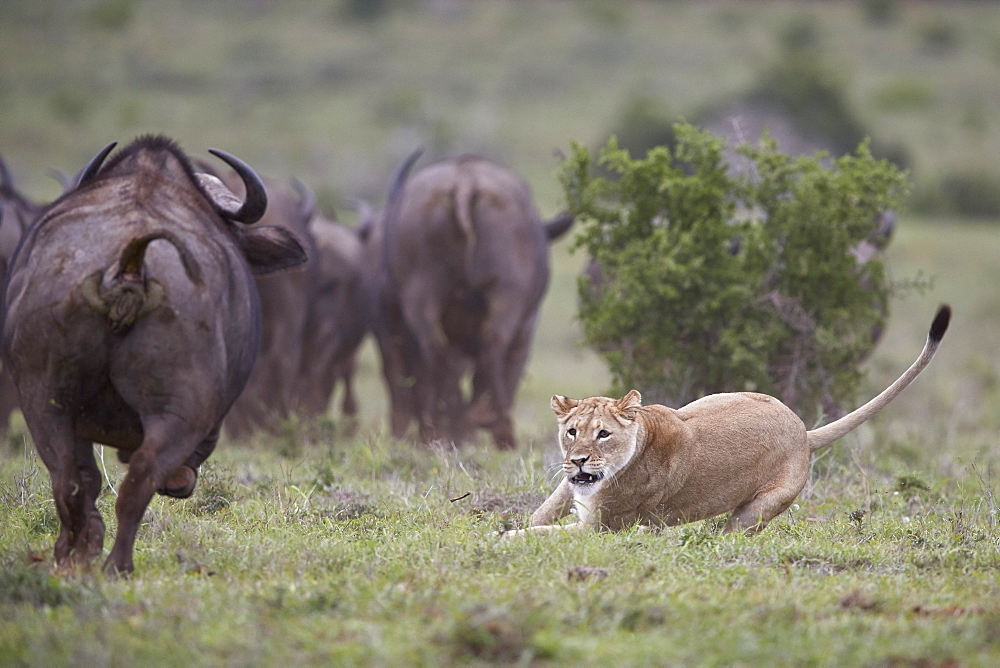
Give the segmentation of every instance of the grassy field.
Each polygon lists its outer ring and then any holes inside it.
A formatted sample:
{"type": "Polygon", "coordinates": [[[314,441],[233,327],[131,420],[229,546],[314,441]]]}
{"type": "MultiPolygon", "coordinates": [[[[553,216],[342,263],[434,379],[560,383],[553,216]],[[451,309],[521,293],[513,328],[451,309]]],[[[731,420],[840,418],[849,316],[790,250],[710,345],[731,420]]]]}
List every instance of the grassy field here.
{"type": "MultiPolygon", "coordinates": [[[[912,387],[877,418],[820,456],[799,502],[756,538],[719,534],[713,521],[654,532],[498,540],[497,530],[521,525],[553,486],[557,456],[548,396],[603,393],[609,378],[599,359],[580,344],[574,280],[584,259],[556,245],[552,283],[516,411],[521,450],[495,453],[485,441],[461,449],[415,446],[385,436],[385,398],[372,345],[366,344],[359,376],[363,415],[353,434],[333,416],[317,425],[290,424],[283,436],[224,443],[203,469],[199,488],[190,500],[153,499],[137,542],[135,577],[115,582],[90,573],[52,573],[51,552],[58,525],[48,481],[22,425],[15,424],[0,459],[0,665],[428,665],[478,663],[605,665],[998,665],[1000,654],[1000,371],[995,333],[1000,329],[1000,227],[991,223],[921,218],[904,213],[887,258],[895,278],[926,278],[927,289],[896,299],[886,336],[870,363],[866,393],[878,392],[917,356],[937,304],[948,301],[956,314],[938,356],[912,387]]],[[[436,156],[472,149],[499,159],[527,176],[546,216],[560,208],[554,153],[573,139],[601,144],[630,96],[653,93],[680,113],[744,87],[778,50],[779,36],[790,21],[814,21],[827,56],[842,68],[850,98],[880,138],[904,142],[912,154],[915,186],[963,162],[996,171],[1000,146],[1000,13],[991,3],[900,3],[895,23],[864,22],[857,3],[523,3],[483,2],[451,14],[409,8],[373,24],[348,22],[335,2],[268,3],[114,2],[0,3],[0,149],[28,193],[43,200],[59,190],[44,174],[50,165],[74,172],[106,141],[162,130],[196,153],[214,145],[234,152],[269,174],[298,174],[331,206],[358,195],[378,201],[392,165],[419,143],[436,156]]],[[[109,485],[98,502],[113,537],[115,493],[125,469],[110,450],[104,454],[109,485]]]]}

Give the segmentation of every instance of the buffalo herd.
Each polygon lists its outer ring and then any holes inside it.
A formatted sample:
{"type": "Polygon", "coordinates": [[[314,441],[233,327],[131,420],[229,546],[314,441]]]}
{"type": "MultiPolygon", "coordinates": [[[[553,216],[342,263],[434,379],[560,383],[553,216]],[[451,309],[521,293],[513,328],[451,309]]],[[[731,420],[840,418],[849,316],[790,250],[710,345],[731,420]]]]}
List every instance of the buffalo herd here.
{"type": "Polygon", "coordinates": [[[313,418],[327,413],[337,384],[343,385],[342,413],[351,419],[358,409],[352,382],[358,346],[372,332],[381,353],[393,435],[402,439],[414,423],[420,440],[464,441],[478,428],[487,429],[498,448],[516,447],[511,407],[528,355],[549,275],[549,244],[570,229],[572,217],[541,220],[526,183],[494,163],[467,155],[411,171],[420,153],[411,154],[392,179],[384,207],[377,213],[364,205],[357,228],[346,227],[320,213],[312,192],[300,183],[262,179],[248,164],[220,150],[210,150],[227,168],[186,155],[169,137],[142,136],[123,149],[108,144],[73,178],[64,179],[64,194],[45,206],[18,193],[6,164],[0,159],[0,254],[3,267],[0,398],[0,423],[19,407],[50,478],[61,528],[54,552],[58,566],[85,565],[103,552],[104,522],[95,504],[103,484],[92,444],[111,445],[128,468],[114,507],[119,529],[103,570],[112,576],[132,572],[135,534],[154,493],[183,498],[193,494],[199,467],[213,451],[222,431],[237,442],[259,429],[274,433],[291,417],[313,418]]]}
{"type": "MultiPolygon", "coordinates": [[[[419,441],[461,443],[483,428],[501,450],[517,447],[511,408],[529,353],[549,275],[549,246],[574,224],[571,215],[542,220],[525,181],[492,162],[471,155],[443,160],[413,171],[422,152],[411,153],[392,176],[381,211],[361,202],[357,227],[348,227],[323,215],[312,192],[300,182],[262,179],[247,163],[218,149],[208,151],[228,166],[187,156],[169,137],[144,135],[113,155],[116,144],[106,146],[73,178],[63,178],[63,195],[43,206],[18,192],[6,163],[0,157],[0,354],[0,428],[19,407],[50,478],[60,525],[54,556],[58,566],[85,565],[103,552],[104,524],[95,502],[104,484],[92,444],[111,445],[128,468],[116,500],[117,536],[103,568],[110,576],[132,572],[135,535],[153,494],[184,498],[193,494],[200,468],[223,433],[238,443],[258,430],[275,434],[290,418],[313,419],[328,413],[338,383],[342,388],[341,413],[351,425],[359,407],[352,384],[359,344],[371,332],[380,352],[393,437],[405,439],[413,427],[419,441]]],[[[879,218],[871,240],[852,250],[859,266],[883,251],[895,221],[889,213],[879,218]]],[[[600,267],[590,266],[591,284],[600,289],[600,267]]]]}

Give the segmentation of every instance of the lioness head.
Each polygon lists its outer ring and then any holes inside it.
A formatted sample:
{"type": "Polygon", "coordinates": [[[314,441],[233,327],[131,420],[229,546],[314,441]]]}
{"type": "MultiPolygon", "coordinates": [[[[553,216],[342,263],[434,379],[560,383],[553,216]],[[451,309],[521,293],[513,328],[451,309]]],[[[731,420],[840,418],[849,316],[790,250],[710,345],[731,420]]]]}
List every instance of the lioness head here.
{"type": "Polygon", "coordinates": [[[556,395],[551,398],[551,405],[559,423],[559,442],[564,455],[563,470],[575,493],[593,493],[606,481],[627,465],[635,453],[639,426],[636,417],[637,409],[641,407],[641,394],[633,389],[622,398],[594,397],[578,400],[556,395]]]}

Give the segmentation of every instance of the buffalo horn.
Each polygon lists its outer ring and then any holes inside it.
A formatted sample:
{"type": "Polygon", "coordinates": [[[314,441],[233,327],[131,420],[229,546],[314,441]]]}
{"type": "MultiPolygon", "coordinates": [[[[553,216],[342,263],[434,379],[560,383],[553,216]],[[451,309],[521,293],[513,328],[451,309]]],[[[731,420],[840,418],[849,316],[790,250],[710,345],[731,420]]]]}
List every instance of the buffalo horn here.
{"type": "Polygon", "coordinates": [[[221,159],[236,171],[243,181],[246,193],[242,206],[235,212],[224,211],[227,218],[239,222],[250,224],[257,222],[265,213],[267,206],[267,196],[263,183],[260,178],[250,166],[238,158],[218,149],[209,149],[209,153],[221,159]]]}
{"type": "Polygon", "coordinates": [[[49,176],[58,182],[62,188],[63,193],[67,193],[72,188],[75,180],[62,171],[55,168],[49,168],[45,171],[49,176]]]}
{"type": "Polygon", "coordinates": [[[79,174],[76,179],[74,187],[77,188],[95,177],[99,171],[103,163],[112,150],[116,147],[117,142],[111,142],[92,158],[91,160],[79,174]]]}
{"type": "Polygon", "coordinates": [[[13,182],[11,174],[7,165],[2,156],[0,156],[0,185],[13,190],[13,182]]]}
{"type": "Polygon", "coordinates": [[[358,235],[365,242],[370,236],[375,217],[375,212],[373,208],[367,201],[359,199],[352,199],[347,203],[358,211],[357,229],[358,235]]]}
{"type": "Polygon", "coordinates": [[[401,194],[409,172],[413,165],[423,153],[423,148],[418,148],[412,152],[396,171],[390,186],[386,208],[390,211],[401,194]]]}
{"type": "Polygon", "coordinates": [[[294,188],[300,196],[300,200],[298,208],[299,217],[304,221],[308,222],[314,217],[317,206],[317,200],[315,195],[311,189],[298,179],[294,178],[292,183],[294,188]]]}

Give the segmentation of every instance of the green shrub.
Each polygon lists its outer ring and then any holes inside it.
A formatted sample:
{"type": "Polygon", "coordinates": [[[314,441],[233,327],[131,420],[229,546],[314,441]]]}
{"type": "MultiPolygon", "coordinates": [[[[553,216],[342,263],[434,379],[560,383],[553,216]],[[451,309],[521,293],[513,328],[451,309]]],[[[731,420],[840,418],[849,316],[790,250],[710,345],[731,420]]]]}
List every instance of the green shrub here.
{"type": "Polygon", "coordinates": [[[854,153],[828,163],[825,154],[795,158],[777,152],[774,142],[765,136],[758,147],[744,146],[736,150],[753,166],[742,175],[728,175],[722,139],[689,125],[677,124],[675,150],[659,146],[635,160],[612,139],[595,160],[586,148],[574,144],[572,155],[563,163],[561,178],[570,208],[577,214],[580,228],[574,247],[584,247],[600,271],[580,277],[581,317],[586,341],[602,352],[612,372],[615,394],[636,387],[650,400],[677,405],[716,391],[756,390],[776,395],[809,420],[853,400],[862,375],[857,366],[874,347],[873,332],[884,324],[890,287],[879,257],[859,266],[851,250],[873,235],[878,216],[899,206],[907,187],[906,175],[890,163],[873,159],[866,142],[854,153]],[[608,177],[593,177],[596,167],[606,170],[608,177]]]}

